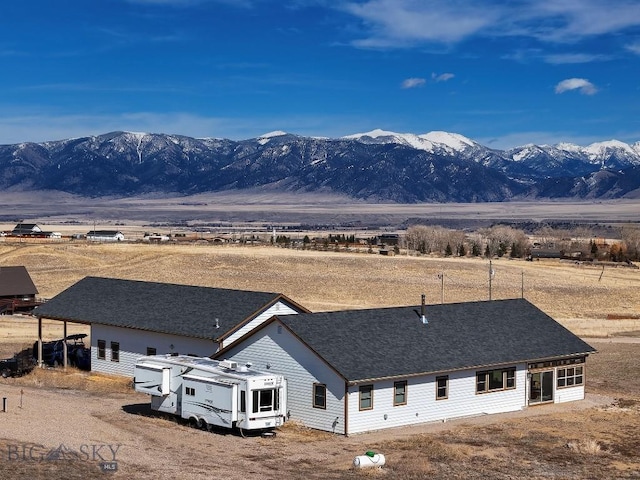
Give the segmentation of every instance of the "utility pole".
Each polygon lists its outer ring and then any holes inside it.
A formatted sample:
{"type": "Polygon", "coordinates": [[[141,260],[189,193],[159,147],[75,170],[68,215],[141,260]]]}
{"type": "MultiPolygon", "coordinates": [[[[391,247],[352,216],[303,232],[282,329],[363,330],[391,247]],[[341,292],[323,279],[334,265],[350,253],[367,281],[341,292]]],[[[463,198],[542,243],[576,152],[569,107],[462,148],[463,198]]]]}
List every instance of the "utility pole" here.
{"type": "Polygon", "coordinates": [[[522,270],[521,276],[522,274],[521,281],[521,298],[525,299],[524,298],[524,270],[522,270]]]}
{"type": "Polygon", "coordinates": [[[489,266],[489,299],[491,302],[492,298],[492,279],[494,275],[495,272],[494,271],[492,268],[492,262],[490,259],[489,266]]]}
{"type": "Polygon", "coordinates": [[[444,272],[441,272],[438,276],[438,277],[441,281],[441,304],[445,303],[444,302],[444,272]]]}

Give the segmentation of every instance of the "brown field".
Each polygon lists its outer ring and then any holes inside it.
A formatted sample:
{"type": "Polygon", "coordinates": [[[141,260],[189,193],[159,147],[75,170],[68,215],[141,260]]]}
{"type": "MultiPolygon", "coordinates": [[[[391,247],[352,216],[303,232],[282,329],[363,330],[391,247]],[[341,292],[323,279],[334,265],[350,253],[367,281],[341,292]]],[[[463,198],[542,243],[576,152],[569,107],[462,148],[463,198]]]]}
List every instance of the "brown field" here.
{"type": "MultiPolygon", "coordinates": [[[[38,371],[23,378],[0,380],[2,396],[8,398],[9,412],[0,413],[0,478],[102,478],[95,462],[83,458],[40,461],[16,456],[15,445],[40,445],[40,451],[63,445],[72,448],[88,444],[119,444],[117,472],[105,477],[146,479],[167,478],[281,479],[285,478],[496,479],[640,479],[640,363],[640,343],[621,343],[620,332],[640,332],[640,271],[626,268],[597,268],[554,261],[534,262],[501,259],[493,261],[492,299],[520,297],[523,277],[525,297],[580,335],[607,339],[586,338],[599,350],[587,362],[587,400],[570,404],[535,407],[513,414],[495,415],[372,433],[343,438],[288,424],[273,438],[242,438],[231,434],[202,432],[150,412],[147,397],[130,391],[125,381],[79,372],[38,371]],[[355,471],[350,468],[353,457],[371,449],[385,453],[388,465],[377,471],[355,471]]],[[[444,302],[488,299],[488,262],[483,259],[453,259],[307,251],[259,247],[148,245],[0,244],[0,265],[26,265],[43,297],[50,297],[87,275],[282,292],[313,311],[418,304],[424,292],[429,302],[439,303],[442,291],[438,274],[444,272],[444,302]]],[[[0,319],[0,349],[5,353],[35,340],[35,321],[19,316],[0,319]]],[[[56,322],[45,324],[44,333],[52,338],[62,334],[56,322]]]]}

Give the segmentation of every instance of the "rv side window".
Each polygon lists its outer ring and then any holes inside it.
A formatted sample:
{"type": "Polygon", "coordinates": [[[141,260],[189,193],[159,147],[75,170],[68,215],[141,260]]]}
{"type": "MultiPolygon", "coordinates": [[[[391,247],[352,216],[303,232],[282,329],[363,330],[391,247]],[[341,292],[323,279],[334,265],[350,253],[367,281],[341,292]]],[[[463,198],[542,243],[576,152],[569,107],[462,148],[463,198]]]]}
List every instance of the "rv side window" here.
{"type": "Polygon", "coordinates": [[[246,411],[246,393],[245,391],[241,391],[240,394],[240,413],[245,413],[246,411]]]}
{"type": "Polygon", "coordinates": [[[152,347],[147,347],[147,356],[152,356],[156,355],[156,348],[152,347]]]}
{"type": "Polygon", "coordinates": [[[195,388],[189,387],[185,387],[185,394],[191,396],[195,396],[195,388]]]}

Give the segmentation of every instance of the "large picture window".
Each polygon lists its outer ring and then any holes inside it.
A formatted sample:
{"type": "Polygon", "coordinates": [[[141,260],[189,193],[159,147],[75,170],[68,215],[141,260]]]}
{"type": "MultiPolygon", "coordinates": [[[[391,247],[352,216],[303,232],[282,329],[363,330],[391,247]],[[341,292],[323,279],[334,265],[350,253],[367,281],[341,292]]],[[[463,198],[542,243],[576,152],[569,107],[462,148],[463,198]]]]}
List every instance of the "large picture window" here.
{"type": "Polygon", "coordinates": [[[511,389],[515,389],[515,368],[509,368],[505,369],[497,369],[477,372],[476,377],[476,393],[483,393],[511,389]]]}
{"type": "Polygon", "coordinates": [[[557,387],[560,388],[566,387],[570,387],[583,384],[583,366],[575,366],[577,367],[561,368],[557,369],[557,387]]]}
{"type": "Polygon", "coordinates": [[[373,408],[373,385],[364,385],[359,387],[359,410],[369,410],[373,408]]]}
{"type": "Polygon", "coordinates": [[[326,409],[326,385],[322,384],[315,383],[313,386],[313,407],[315,408],[326,409]]]}
{"type": "Polygon", "coordinates": [[[394,406],[405,405],[407,404],[407,381],[398,381],[394,383],[394,406]]]}

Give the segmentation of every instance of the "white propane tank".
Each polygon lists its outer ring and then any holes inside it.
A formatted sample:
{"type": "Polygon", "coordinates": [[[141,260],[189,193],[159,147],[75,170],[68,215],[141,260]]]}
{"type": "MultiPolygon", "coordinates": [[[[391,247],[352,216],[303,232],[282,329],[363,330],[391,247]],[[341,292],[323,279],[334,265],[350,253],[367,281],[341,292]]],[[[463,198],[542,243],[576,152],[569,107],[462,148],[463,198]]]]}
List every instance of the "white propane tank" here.
{"type": "Polygon", "coordinates": [[[356,456],[353,461],[353,467],[358,468],[380,467],[384,465],[386,460],[384,455],[379,453],[367,452],[367,454],[365,455],[356,456]]]}

